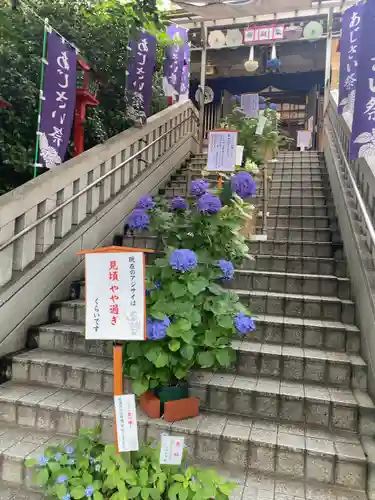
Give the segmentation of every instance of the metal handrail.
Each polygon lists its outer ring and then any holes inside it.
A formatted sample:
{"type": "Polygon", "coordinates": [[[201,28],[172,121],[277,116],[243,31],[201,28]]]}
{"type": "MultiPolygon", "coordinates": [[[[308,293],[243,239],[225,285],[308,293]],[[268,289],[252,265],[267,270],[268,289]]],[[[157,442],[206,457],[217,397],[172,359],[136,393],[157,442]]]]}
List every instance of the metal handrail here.
{"type": "Polygon", "coordinates": [[[100,177],[72,196],[43,216],[35,221],[15,235],[11,237],[8,241],[0,245],[0,252],[6,249],[7,247],[51,217],[80,197],[83,194],[91,189],[121,168],[135,159],[174,130],[193,118],[197,121],[199,121],[198,117],[192,112],[189,117],[162,134],[143,148],[100,177]]]}
{"type": "Polygon", "coordinates": [[[335,128],[332,123],[331,119],[328,119],[331,125],[330,129],[333,131],[335,139],[335,144],[339,149],[341,160],[343,163],[349,179],[357,202],[368,230],[373,245],[375,248],[375,231],[372,223],[367,211],[367,209],[360,192],[358,188],[345,154],[335,128]]]}

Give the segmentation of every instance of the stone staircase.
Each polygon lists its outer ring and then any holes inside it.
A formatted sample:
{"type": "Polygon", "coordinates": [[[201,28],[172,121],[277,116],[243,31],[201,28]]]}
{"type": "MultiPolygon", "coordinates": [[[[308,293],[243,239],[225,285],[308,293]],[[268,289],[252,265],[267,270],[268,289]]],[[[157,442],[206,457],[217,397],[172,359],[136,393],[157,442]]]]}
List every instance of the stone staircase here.
{"type": "MultiPolygon", "coordinates": [[[[285,153],[274,166],[269,203],[268,241],[251,243],[250,251],[255,258],[237,271],[232,286],[257,317],[257,331],[250,336],[232,342],[239,355],[235,369],[228,373],[193,372],[190,377],[191,394],[201,397],[202,414],[197,418],[171,424],[161,420],[151,420],[142,411],[138,411],[140,439],[158,439],[163,432],[183,435],[192,461],[212,464],[237,481],[239,486],[232,498],[240,500],[313,500],[364,500],[373,495],[375,448],[372,437],[375,432],[375,407],[367,392],[367,367],[360,355],[360,333],[355,324],[355,310],[324,162],[317,152],[307,153],[285,153]]],[[[51,323],[37,327],[30,333],[28,350],[12,356],[12,378],[0,386],[0,433],[1,479],[0,500],[38,498],[38,494],[31,492],[31,471],[24,467],[24,459],[42,455],[46,443],[67,442],[82,427],[101,425],[103,439],[113,441],[113,405],[112,344],[99,341],[84,341],[85,310],[82,283],[73,283],[70,299],[51,306],[51,323]]],[[[200,175],[205,159],[200,154],[191,161],[188,169],[182,170],[173,177],[165,192],[168,197],[185,194],[187,180],[200,175]]],[[[151,248],[156,242],[151,235],[124,238],[124,245],[151,248]]]]}

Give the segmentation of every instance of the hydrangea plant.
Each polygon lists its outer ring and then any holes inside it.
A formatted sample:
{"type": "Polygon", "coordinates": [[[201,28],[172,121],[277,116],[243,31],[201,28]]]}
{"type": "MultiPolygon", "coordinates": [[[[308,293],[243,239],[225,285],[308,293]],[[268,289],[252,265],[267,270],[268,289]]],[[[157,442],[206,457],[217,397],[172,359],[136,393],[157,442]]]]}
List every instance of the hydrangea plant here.
{"type": "MultiPolygon", "coordinates": [[[[217,195],[207,191],[209,185],[203,178],[192,182],[190,189],[194,199],[189,204],[184,198],[178,197],[167,203],[162,200],[150,208],[145,208],[144,212],[150,219],[149,230],[157,236],[159,257],[147,268],[147,328],[148,342],[129,342],[124,345],[125,373],[132,381],[133,391],[139,395],[150,389],[174,385],[185,379],[191,368],[228,369],[235,360],[235,351],[230,347],[234,334],[244,335],[254,330],[255,325],[250,313],[242,303],[235,292],[225,289],[226,283],[234,278],[235,268],[248,257],[248,247],[240,231],[248,215],[247,206],[235,192],[229,205],[223,207],[217,195]]],[[[247,174],[246,179],[238,178],[238,190],[252,191],[251,175],[247,174]]]]}
{"type": "Polygon", "coordinates": [[[192,467],[188,467],[185,456],[181,466],[168,466],[160,465],[160,446],[141,446],[139,451],[128,454],[118,454],[114,445],[106,445],[100,441],[100,428],[81,430],[79,436],[68,446],[47,447],[44,451],[44,455],[39,460],[31,459],[26,462],[26,466],[35,468],[35,482],[45,493],[48,498],[57,500],[120,500],[127,499],[174,500],[185,498],[212,498],[226,500],[236,485],[219,476],[215,471],[192,467]]]}

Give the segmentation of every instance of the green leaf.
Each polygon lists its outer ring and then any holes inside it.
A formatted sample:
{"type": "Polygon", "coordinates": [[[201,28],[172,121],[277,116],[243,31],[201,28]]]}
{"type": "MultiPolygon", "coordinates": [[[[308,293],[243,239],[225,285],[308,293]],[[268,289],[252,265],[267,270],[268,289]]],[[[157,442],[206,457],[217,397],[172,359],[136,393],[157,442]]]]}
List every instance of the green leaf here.
{"type": "Polygon", "coordinates": [[[194,337],[194,333],[191,329],[190,331],[186,331],[182,332],[181,336],[184,341],[188,344],[189,344],[193,341],[194,337]]]}
{"type": "Polygon", "coordinates": [[[182,318],[177,321],[178,329],[179,327],[180,331],[187,331],[191,329],[191,322],[186,319],[182,318]]]}
{"type": "Polygon", "coordinates": [[[150,314],[154,319],[161,320],[161,321],[164,320],[166,315],[165,312],[155,311],[156,310],[151,310],[150,314]]]}
{"type": "Polygon", "coordinates": [[[174,372],[175,377],[179,380],[184,379],[187,375],[187,368],[179,367],[174,372]]]}
{"type": "Polygon", "coordinates": [[[191,344],[185,344],[181,349],[180,351],[182,356],[189,361],[193,359],[195,349],[194,348],[191,344]]]}
{"type": "Polygon", "coordinates": [[[169,500],[177,500],[177,496],[180,492],[182,489],[182,487],[180,483],[175,483],[169,488],[168,492],[168,496],[169,500]]]}
{"type": "Polygon", "coordinates": [[[70,493],[71,497],[76,500],[79,499],[84,498],[85,496],[85,488],[82,486],[78,486],[74,488],[73,488],[70,493]]]}
{"type": "Polygon", "coordinates": [[[54,492],[60,500],[67,494],[67,487],[63,484],[56,484],[54,487],[54,492]]]}
{"type": "Polygon", "coordinates": [[[139,477],[140,485],[144,487],[145,486],[147,486],[148,482],[148,476],[149,478],[148,471],[145,469],[140,469],[139,474],[138,473],[139,477]]]}
{"type": "Polygon", "coordinates": [[[220,365],[227,368],[230,367],[230,366],[232,362],[231,349],[227,349],[223,348],[225,349],[221,349],[216,352],[216,358],[220,365]]]}
{"type": "Polygon", "coordinates": [[[137,497],[139,494],[141,490],[141,487],[137,486],[134,487],[128,490],[128,496],[129,500],[133,500],[132,499],[137,497]]]}
{"type": "Polygon", "coordinates": [[[197,357],[197,361],[200,366],[204,368],[208,368],[212,367],[215,363],[215,354],[211,351],[206,351],[204,352],[200,352],[197,357]]]}
{"type": "Polygon", "coordinates": [[[213,293],[215,295],[220,295],[224,293],[225,291],[221,286],[215,283],[210,283],[208,287],[209,291],[213,293]]]}
{"type": "Polygon", "coordinates": [[[172,339],[169,343],[168,345],[171,351],[174,352],[178,351],[180,347],[180,341],[179,341],[176,339],[172,339]]]}
{"type": "Polygon", "coordinates": [[[25,462],[25,466],[28,467],[32,467],[37,464],[37,461],[34,459],[27,459],[25,462]]]}
{"type": "Polygon", "coordinates": [[[192,325],[197,326],[199,326],[200,325],[202,321],[202,317],[200,313],[197,309],[193,309],[191,312],[191,314],[189,316],[190,322],[191,320],[192,325]]]}
{"type": "Polygon", "coordinates": [[[232,316],[226,315],[221,315],[223,316],[218,316],[217,319],[218,325],[226,329],[233,329],[233,326],[234,324],[232,316]]]}
{"type": "Polygon", "coordinates": [[[163,352],[161,352],[154,363],[157,368],[162,368],[168,365],[169,361],[169,357],[167,353],[163,352]]]}
{"type": "Polygon", "coordinates": [[[205,290],[209,283],[207,279],[203,277],[199,277],[194,280],[188,282],[188,288],[189,292],[193,294],[195,296],[205,290]]]}
{"type": "Polygon", "coordinates": [[[174,298],[179,298],[185,296],[186,292],[187,292],[187,288],[185,284],[175,281],[173,282],[172,282],[170,286],[170,290],[174,298]]]}
{"type": "Polygon", "coordinates": [[[144,380],[133,380],[132,383],[132,389],[134,393],[138,396],[142,395],[144,393],[149,389],[149,382],[144,380]]]}
{"type": "Polygon", "coordinates": [[[143,488],[142,488],[141,492],[141,496],[142,500],[148,500],[148,499],[150,496],[149,492],[149,488],[145,487],[143,488]]]}
{"type": "Polygon", "coordinates": [[[97,491],[95,491],[94,494],[94,500],[103,500],[104,498],[101,492],[97,491]]]}
{"type": "Polygon", "coordinates": [[[149,488],[149,494],[152,499],[153,500],[159,500],[161,499],[161,495],[160,491],[156,488],[149,488]]]}
{"type": "Polygon", "coordinates": [[[174,474],[172,477],[173,480],[177,482],[182,483],[185,481],[185,476],[181,474],[174,474]]]}
{"type": "Polygon", "coordinates": [[[160,267],[160,268],[169,266],[169,262],[167,258],[157,258],[154,263],[156,265],[154,266],[160,267]]]}
{"type": "MultiPolygon", "coordinates": [[[[182,489],[179,494],[179,499],[182,500],[187,500],[189,492],[188,489],[182,489]]],[[[213,496],[212,498],[214,498],[213,496]]]]}
{"type": "Polygon", "coordinates": [[[36,481],[37,485],[42,486],[43,486],[48,482],[49,478],[49,473],[47,468],[44,468],[38,472],[36,476],[36,481]]]}

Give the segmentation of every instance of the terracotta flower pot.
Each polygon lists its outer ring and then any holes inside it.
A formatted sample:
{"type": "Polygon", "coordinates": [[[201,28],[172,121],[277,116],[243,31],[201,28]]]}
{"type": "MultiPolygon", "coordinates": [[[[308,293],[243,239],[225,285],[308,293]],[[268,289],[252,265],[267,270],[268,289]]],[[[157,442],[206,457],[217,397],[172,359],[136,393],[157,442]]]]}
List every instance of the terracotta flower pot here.
{"type": "Polygon", "coordinates": [[[182,420],[195,417],[199,415],[199,406],[200,400],[196,397],[192,397],[190,398],[186,398],[174,401],[169,401],[165,403],[164,408],[164,420],[170,422],[182,420]]]}
{"type": "Polygon", "coordinates": [[[154,392],[148,391],[140,397],[140,405],[147,415],[151,418],[159,418],[164,414],[164,420],[172,422],[194,417],[199,415],[199,398],[193,397],[192,398],[188,397],[188,388],[187,384],[182,384],[184,385],[173,387],[165,387],[159,388],[154,392]]]}

